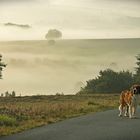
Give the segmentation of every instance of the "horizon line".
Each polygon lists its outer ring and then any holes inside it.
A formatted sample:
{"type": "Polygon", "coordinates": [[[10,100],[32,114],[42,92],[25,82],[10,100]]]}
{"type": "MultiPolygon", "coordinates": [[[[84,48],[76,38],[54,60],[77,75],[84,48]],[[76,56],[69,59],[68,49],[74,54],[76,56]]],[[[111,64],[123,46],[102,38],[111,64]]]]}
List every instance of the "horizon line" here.
{"type": "MultiPolygon", "coordinates": [[[[59,41],[64,40],[114,40],[112,39],[116,40],[123,39],[121,40],[125,39],[123,40],[128,39],[140,39],[140,37],[133,37],[135,38],[131,37],[125,37],[127,38],[123,37],[121,38],[68,38],[56,39],[53,40],[57,40],[59,41]]],[[[12,39],[14,40],[0,40],[0,42],[11,42],[20,41],[18,42],[23,41],[49,41],[46,39],[26,39],[20,40],[22,39],[16,40],[12,39]]]]}

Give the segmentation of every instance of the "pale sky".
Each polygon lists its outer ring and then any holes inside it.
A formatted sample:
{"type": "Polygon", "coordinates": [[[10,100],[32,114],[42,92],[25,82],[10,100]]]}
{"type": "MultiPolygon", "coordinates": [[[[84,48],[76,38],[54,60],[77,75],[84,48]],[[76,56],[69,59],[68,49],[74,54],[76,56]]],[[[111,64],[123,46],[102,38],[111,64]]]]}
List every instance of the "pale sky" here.
{"type": "Polygon", "coordinates": [[[140,38],[140,0],[0,0],[0,40],[12,40],[43,39],[48,30],[55,28],[61,30],[63,34],[63,38],[140,38]],[[23,29],[19,27],[14,27],[4,26],[4,23],[9,23],[7,22],[18,24],[28,24],[33,27],[29,29],[23,29]]]}

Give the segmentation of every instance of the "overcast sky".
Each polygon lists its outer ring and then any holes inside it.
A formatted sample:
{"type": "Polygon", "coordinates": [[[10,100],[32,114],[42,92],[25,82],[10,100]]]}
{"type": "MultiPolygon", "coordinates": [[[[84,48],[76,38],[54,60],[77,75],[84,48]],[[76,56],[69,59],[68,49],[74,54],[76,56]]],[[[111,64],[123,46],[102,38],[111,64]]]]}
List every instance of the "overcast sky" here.
{"type": "Polygon", "coordinates": [[[55,28],[61,30],[63,33],[63,38],[123,38],[134,37],[140,38],[140,0],[0,0],[0,40],[6,40],[29,39],[43,39],[46,32],[50,29],[55,28]],[[13,26],[4,26],[4,23],[9,23],[7,22],[18,24],[28,24],[32,26],[32,28],[26,29],[19,27],[13,26]]]}

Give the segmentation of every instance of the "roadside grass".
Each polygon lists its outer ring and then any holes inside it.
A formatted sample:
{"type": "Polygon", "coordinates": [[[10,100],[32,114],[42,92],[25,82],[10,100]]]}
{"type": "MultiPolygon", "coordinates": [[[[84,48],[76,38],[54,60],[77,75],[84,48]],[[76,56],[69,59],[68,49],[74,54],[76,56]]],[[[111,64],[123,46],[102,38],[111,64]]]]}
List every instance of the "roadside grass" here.
{"type": "Polygon", "coordinates": [[[65,119],[74,117],[90,113],[96,112],[103,111],[116,108],[118,106],[119,102],[119,94],[96,94],[92,95],[61,95],[39,96],[21,97],[17,97],[13,98],[11,97],[7,98],[3,97],[0,98],[0,136],[8,135],[19,132],[36,127],[42,126],[48,124],[57,122],[65,119]]]}
{"type": "Polygon", "coordinates": [[[16,119],[13,117],[12,117],[5,115],[0,115],[0,126],[15,126],[16,124],[16,119]]]}

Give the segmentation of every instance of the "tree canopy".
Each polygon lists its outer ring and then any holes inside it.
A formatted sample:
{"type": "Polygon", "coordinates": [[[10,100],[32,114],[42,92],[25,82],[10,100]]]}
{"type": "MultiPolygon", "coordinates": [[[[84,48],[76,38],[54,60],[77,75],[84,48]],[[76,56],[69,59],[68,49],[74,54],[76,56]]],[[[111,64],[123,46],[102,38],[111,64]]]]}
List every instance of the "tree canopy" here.
{"type": "Polygon", "coordinates": [[[2,73],[3,67],[6,67],[6,63],[5,65],[2,61],[2,55],[0,53],[0,79],[2,79],[2,73]]]}
{"type": "Polygon", "coordinates": [[[140,54],[136,56],[137,62],[136,61],[137,66],[135,70],[136,70],[136,74],[134,75],[135,81],[135,83],[140,84],[140,54]]]}
{"type": "Polygon", "coordinates": [[[127,89],[132,85],[133,81],[133,77],[131,72],[127,71],[116,72],[110,69],[109,69],[102,71],[102,70],[99,72],[99,76],[97,78],[87,81],[87,83],[85,87],[81,89],[82,90],[78,93],[117,93],[122,91],[123,90],[127,89]]]}
{"type": "Polygon", "coordinates": [[[49,40],[58,39],[62,37],[62,32],[56,29],[50,29],[46,35],[45,38],[49,40]]]}

